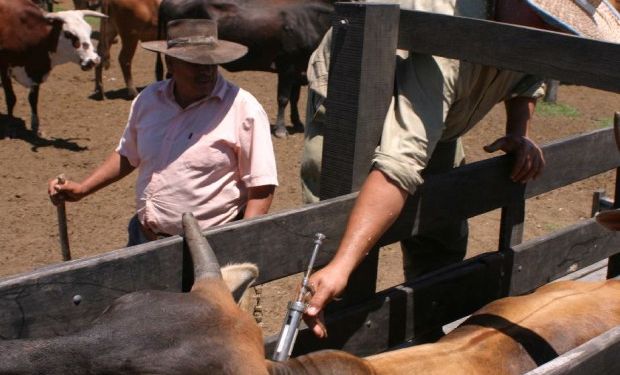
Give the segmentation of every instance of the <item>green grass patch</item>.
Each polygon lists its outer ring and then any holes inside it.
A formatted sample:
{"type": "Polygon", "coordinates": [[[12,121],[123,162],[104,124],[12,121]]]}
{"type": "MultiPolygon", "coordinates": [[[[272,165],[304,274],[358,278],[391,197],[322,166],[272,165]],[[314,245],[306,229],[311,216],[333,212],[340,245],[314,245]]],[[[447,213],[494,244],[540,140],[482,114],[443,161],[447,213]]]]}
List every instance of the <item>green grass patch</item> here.
{"type": "Polygon", "coordinates": [[[100,18],[97,17],[87,16],[86,15],[85,19],[88,24],[94,29],[92,30],[99,30],[100,26],[100,18]]]}
{"type": "Polygon", "coordinates": [[[545,117],[558,117],[558,116],[574,118],[580,116],[579,112],[577,109],[565,104],[557,104],[549,103],[542,101],[538,101],[536,108],[536,114],[545,117]]]}
{"type": "Polygon", "coordinates": [[[606,118],[602,118],[595,121],[596,126],[599,128],[605,128],[610,127],[613,125],[613,121],[612,117],[608,117],[606,118]]]}

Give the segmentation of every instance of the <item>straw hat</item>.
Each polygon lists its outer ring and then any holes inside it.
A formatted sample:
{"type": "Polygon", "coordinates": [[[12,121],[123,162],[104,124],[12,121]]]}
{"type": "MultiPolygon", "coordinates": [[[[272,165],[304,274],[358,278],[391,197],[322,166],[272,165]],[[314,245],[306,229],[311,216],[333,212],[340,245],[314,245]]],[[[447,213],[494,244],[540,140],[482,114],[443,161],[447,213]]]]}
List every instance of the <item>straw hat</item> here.
{"type": "Polygon", "coordinates": [[[197,64],[210,65],[222,64],[233,61],[241,57],[247,53],[247,47],[237,43],[217,39],[217,24],[215,21],[206,19],[181,19],[168,22],[167,27],[167,40],[152,41],[140,43],[142,47],[153,52],[159,52],[184,61],[197,64]]]}
{"type": "Polygon", "coordinates": [[[531,7],[549,24],[577,35],[616,43],[620,43],[620,15],[616,9],[606,0],[526,0],[529,6],[531,7]]]}

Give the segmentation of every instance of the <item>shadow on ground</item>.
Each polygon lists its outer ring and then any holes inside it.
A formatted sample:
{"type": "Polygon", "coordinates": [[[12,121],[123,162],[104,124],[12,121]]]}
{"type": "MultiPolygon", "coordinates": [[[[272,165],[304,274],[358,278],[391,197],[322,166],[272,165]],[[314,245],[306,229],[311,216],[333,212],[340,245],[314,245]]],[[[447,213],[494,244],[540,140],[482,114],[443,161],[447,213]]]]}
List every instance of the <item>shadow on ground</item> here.
{"type": "Polygon", "coordinates": [[[79,152],[87,150],[87,147],[81,146],[75,142],[80,139],[66,138],[46,138],[40,134],[38,134],[27,128],[25,123],[22,119],[8,116],[9,115],[0,115],[0,141],[6,138],[11,139],[18,139],[26,142],[32,145],[31,150],[38,153],[38,149],[44,147],[50,147],[72,151],[79,152]]]}

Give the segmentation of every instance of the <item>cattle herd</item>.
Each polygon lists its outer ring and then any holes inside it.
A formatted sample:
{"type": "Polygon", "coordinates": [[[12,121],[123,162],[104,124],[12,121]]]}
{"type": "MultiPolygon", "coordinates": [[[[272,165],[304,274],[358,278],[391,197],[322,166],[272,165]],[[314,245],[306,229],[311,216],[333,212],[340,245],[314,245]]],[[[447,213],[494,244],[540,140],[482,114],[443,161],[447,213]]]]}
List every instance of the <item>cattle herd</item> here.
{"type": "MultiPolygon", "coordinates": [[[[136,374],[140,373],[165,374],[424,374],[464,373],[481,374],[520,374],[560,355],[620,324],[620,281],[595,282],[562,282],[550,284],[527,296],[504,298],[485,306],[436,343],[407,348],[363,358],[337,351],[320,351],[279,363],[265,360],[261,331],[250,315],[241,310],[236,303],[259,272],[251,263],[220,268],[206,239],[202,236],[192,215],[184,214],[183,226],[195,269],[195,283],[189,293],[144,291],[128,294],[114,301],[92,325],[73,335],[43,339],[0,340],[0,374],[136,374]]],[[[293,127],[302,127],[296,105],[309,56],[328,27],[333,9],[332,1],[308,0],[111,0],[75,2],[76,10],[51,13],[40,10],[50,6],[52,0],[44,0],[38,6],[31,0],[0,0],[0,76],[5,94],[8,115],[12,115],[16,100],[12,88],[11,77],[30,89],[31,125],[33,131],[39,131],[37,108],[38,89],[55,65],[73,61],[85,70],[96,66],[95,92],[98,98],[105,99],[101,69],[109,65],[110,46],[118,36],[121,42],[119,61],[129,96],[138,95],[131,74],[131,60],[139,42],[163,38],[165,21],[180,18],[207,17],[218,21],[220,38],[246,44],[249,48],[248,56],[224,66],[228,71],[260,70],[278,73],[278,111],[276,135],[285,136],[283,110],[290,99],[293,127]],[[84,20],[85,15],[102,18],[99,41],[96,53],[90,38],[92,29],[84,20]],[[89,9],[100,5],[102,13],[89,9]]],[[[620,230],[620,210],[599,217],[599,222],[613,230],[620,230]]]]}
{"type": "MultiPolygon", "coordinates": [[[[31,125],[34,132],[38,131],[37,99],[39,86],[45,79],[54,65],[79,58],[83,69],[95,67],[94,98],[105,99],[102,70],[110,65],[110,46],[120,37],[121,45],[118,59],[127,89],[128,98],[136,97],[138,91],[132,79],[131,63],[139,42],[164,38],[166,21],[180,18],[208,18],[218,21],[219,38],[245,44],[249,49],[248,54],[239,60],[223,66],[230,71],[254,70],[278,73],[277,95],[278,109],[275,131],[277,137],[287,137],[283,113],[287,105],[291,104],[291,121],[296,131],[304,131],[297,106],[301,86],[306,83],[305,74],[309,57],[330,25],[330,18],[334,9],[332,0],[256,0],[252,1],[216,0],[111,0],[74,0],[75,9],[88,9],[77,12],[44,13],[34,5],[32,0],[1,0],[0,7],[0,64],[6,97],[8,115],[12,116],[15,100],[10,81],[11,76],[30,89],[29,99],[32,110],[31,125]],[[83,21],[77,26],[75,18],[80,15],[102,17],[96,55],[90,40],[90,26],[83,21]],[[73,38],[68,45],[74,45],[74,50],[65,48],[61,51],[55,51],[56,46],[64,46],[66,38],[73,38]],[[50,60],[42,56],[49,52],[60,57],[50,60]],[[102,13],[92,11],[100,5],[102,13]],[[90,58],[88,64],[83,58],[90,58]]],[[[40,8],[51,9],[53,0],[36,0],[40,8]]],[[[158,56],[156,78],[163,79],[163,67],[158,56]]]]}

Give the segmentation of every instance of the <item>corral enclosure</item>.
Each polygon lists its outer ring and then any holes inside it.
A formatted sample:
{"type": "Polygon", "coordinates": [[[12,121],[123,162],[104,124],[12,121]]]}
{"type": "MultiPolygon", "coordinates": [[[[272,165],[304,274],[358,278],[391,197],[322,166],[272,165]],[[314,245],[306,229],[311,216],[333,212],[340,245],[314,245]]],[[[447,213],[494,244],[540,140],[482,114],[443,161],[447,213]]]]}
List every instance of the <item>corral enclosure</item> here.
{"type": "MultiPolygon", "coordinates": [[[[130,188],[132,181],[130,181],[105,193],[103,200],[94,204],[100,206],[89,210],[90,216],[81,216],[85,219],[76,220],[75,217],[81,213],[75,212],[81,209],[76,205],[69,206],[70,215],[74,215],[70,225],[76,225],[71,235],[75,237],[75,232],[82,232],[76,241],[72,236],[74,249],[76,249],[79,257],[82,250],[85,254],[99,252],[122,246],[123,240],[123,233],[122,228],[131,211],[132,203],[130,188]],[[98,247],[99,240],[95,238],[90,238],[94,232],[99,232],[99,236],[105,241],[115,241],[116,245],[109,247],[98,247]],[[125,214],[112,213],[113,216],[106,216],[109,203],[124,210],[125,214]],[[125,206],[116,203],[117,197],[125,201],[125,206]],[[102,215],[105,217],[94,220],[89,218],[96,215],[102,215]],[[117,234],[111,236],[105,235],[110,231],[117,234]],[[110,217],[116,216],[118,219],[111,222],[110,217]],[[90,232],[83,229],[91,227],[90,232]],[[82,244],[90,241],[90,245],[82,244]],[[75,206],[74,213],[70,210],[75,206]],[[104,228],[102,231],[99,226],[104,228]],[[121,227],[120,231],[117,227],[121,227]]],[[[561,197],[555,201],[552,200],[554,195],[559,193],[554,192],[548,195],[538,196],[537,202],[532,203],[535,204],[541,205],[535,210],[528,209],[525,223],[527,236],[532,237],[538,234],[556,229],[568,222],[587,217],[590,204],[589,200],[594,186],[595,188],[604,187],[611,193],[613,190],[613,175],[607,174],[605,176],[599,177],[598,181],[587,185],[577,186],[567,192],[563,192],[561,197]],[[556,218],[559,220],[540,221],[541,216],[556,218]],[[561,208],[567,211],[574,211],[569,214],[570,218],[564,218],[565,213],[561,208]],[[527,225],[534,226],[528,229],[527,225]],[[586,190],[581,192],[578,190],[586,190]]],[[[587,128],[588,124],[592,128],[602,125],[608,125],[613,111],[620,108],[617,96],[592,90],[575,87],[563,87],[560,92],[560,101],[563,101],[563,93],[570,93],[570,99],[564,100],[575,101],[571,103],[587,102],[593,98],[596,101],[592,104],[595,109],[587,115],[590,118],[578,118],[577,120],[568,118],[559,120],[555,118],[550,119],[542,117],[537,120],[533,135],[536,139],[538,129],[543,128],[542,131],[548,131],[548,135],[547,139],[554,139],[566,133],[562,133],[575,129],[575,123],[579,123],[587,128]],[[552,130],[544,129],[545,126],[552,127],[552,130]],[[585,98],[585,96],[591,96],[591,98],[585,98]]],[[[283,226],[297,233],[297,237],[302,236],[294,241],[289,241],[287,236],[279,235],[273,235],[273,237],[263,234],[266,238],[255,237],[249,238],[246,243],[250,246],[263,249],[276,248],[293,248],[300,253],[295,259],[291,259],[290,270],[295,269],[300,270],[306,260],[311,244],[310,238],[315,228],[319,230],[325,231],[324,217],[330,217],[330,225],[333,225],[333,215],[329,214],[327,215],[319,216],[314,223],[306,221],[301,223],[302,225],[292,223],[298,218],[294,217],[281,216],[279,221],[273,222],[275,226],[283,226]],[[304,243],[303,238],[306,238],[304,243]]],[[[276,141],[276,148],[278,155],[279,168],[282,174],[281,181],[283,185],[279,190],[276,196],[276,209],[284,207],[286,205],[293,206],[297,205],[298,199],[294,194],[298,194],[297,189],[297,169],[296,160],[298,160],[298,156],[291,156],[299,153],[299,145],[302,137],[298,134],[286,141],[276,141]],[[293,164],[288,164],[282,165],[289,155],[293,164]],[[294,197],[283,198],[283,196],[289,194],[294,197]],[[281,203],[288,199],[290,201],[286,204],[281,203]]],[[[7,174],[4,178],[13,181],[18,181],[28,179],[27,184],[35,185],[34,191],[38,191],[33,196],[41,196],[36,200],[44,202],[39,206],[48,211],[47,219],[42,218],[45,216],[42,212],[34,213],[41,216],[41,220],[47,227],[48,240],[41,248],[48,259],[54,259],[55,255],[59,260],[57,249],[54,212],[51,206],[46,206],[44,194],[45,184],[45,178],[52,177],[58,172],[55,170],[44,176],[40,176],[36,172],[28,171],[23,164],[21,168],[16,170],[21,173],[7,174]]],[[[468,151],[475,151],[468,154],[475,157],[480,157],[479,150],[479,144],[488,143],[494,139],[501,133],[502,126],[500,113],[495,113],[490,116],[487,124],[482,124],[476,129],[476,133],[470,134],[469,139],[467,141],[468,151]],[[490,124],[496,132],[492,135],[486,135],[490,124]]],[[[497,236],[497,226],[493,229],[486,230],[484,235],[476,238],[476,235],[480,233],[476,227],[476,223],[484,223],[480,226],[488,226],[487,223],[492,223],[498,220],[498,216],[496,215],[483,219],[475,219],[480,221],[474,221],[472,233],[473,238],[471,247],[474,248],[472,252],[477,252],[483,250],[493,250],[497,248],[496,238],[497,236]],[[480,239],[486,235],[487,239],[480,239]]],[[[19,214],[11,217],[11,224],[6,226],[7,234],[2,236],[9,241],[28,241],[27,231],[38,231],[34,224],[37,220],[22,219],[20,216],[26,216],[19,214]],[[23,230],[23,235],[19,235],[18,230],[23,230]],[[23,225],[14,225],[20,223],[23,225]]],[[[58,140],[47,145],[59,147],[60,151],[68,156],[63,162],[61,158],[54,165],[54,169],[67,169],[74,168],[76,163],[73,159],[72,154],[84,155],[92,150],[91,149],[82,151],[78,154],[77,150],[70,151],[72,147],[72,142],[80,147],[80,139],[73,140],[71,136],[67,136],[64,140],[58,140]],[[69,149],[63,150],[63,146],[69,149]],[[68,165],[63,168],[63,164],[68,165]]],[[[132,258],[133,259],[131,267],[146,267],[156,275],[155,269],[164,274],[168,272],[165,268],[168,261],[158,261],[141,265],[142,260],[147,258],[134,258],[132,256],[139,253],[149,253],[149,247],[124,251],[122,257],[132,258]]],[[[88,261],[84,263],[76,262],[73,264],[68,264],[54,270],[50,268],[49,272],[59,272],[65,270],[69,273],[69,270],[75,266],[80,267],[88,263],[96,268],[98,275],[92,274],[95,279],[88,279],[95,284],[102,282],[105,283],[105,278],[110,275],[103,269],[99,268],[98,264],[106,263],[105,259],[113,259],[119,255],[115,254],[108,257],[95,260],[88,261]]],[[[96,133],[103,119],[97,117],[97,111],[90,117],[88,113],[84,113],[83,117],[75,119],[77,123],[83,122],[81,127],[62,129],[67,134],[72,134],[71,132],[86,134],[96,133]]],[[[615,150],[611,138],[608,133],[602,133],[601,139],[597,138],[593,148],[603,150],[610,158],[609,162],[613,164],[611,151],[615,150]]],[[[33,254],[29,248],[25,251],[14,245],[7,245],[6,249],[8,265],[12,261],[19,258],[18,253],[33,254]],[[10,256],[13,251],[16,255],[10,256]]],[[[112,139],[105,140],[106,145],[93,145],[93,150],[97,150],[101,156],[110,151],[116,141],[117,135],[109,135],[112,139]]],[[[111,290],[109,295],[104,296],[100,303],[104,303],[108,299],[120,292],[124,292],[127,285],[135,283],[139,284],[139,280],[134,279],[132,280],[118,280],[121,290],[111,290]]],[[[26,147],[22,151],[27,156],[16,155],[16,159],[27,159],[29,155],[34,155],[33,159],[43,159],[40,155],[47,151],[50,151],[51,147],[45,148],[44,142],[38,150],[41,154],[36,153],[26,147]]],[[[242,86],[246,85],[251,86],[256,83],[256,79],[251,74],[245,75],[230,75],[231,78],[242,86]]],[[[242,248],[228,250],[228,246],[219,245],[215,250],[219,252],[231,252],[228,256],[224,255],[223,259],[240,257],[244,249],[242,248]]],[[[66,115],[63,111],[62,119],[69,118],[75,116],[76,110],[72,111],[73,107],[80,104],[73,101],[66,101],[66,115]]],[[[269,99],[273,94],[275,86],[271,88],[262,90],[272,94],[265,96],[260,87],[254,92],[257,97],[261,94],[264,96],[258,98],[269,106],[269,99]]],[[[284,304],[280,304],[279,308],[272,309],[266,309],[266,315],[279,315],[274,319],[278,322],[284,310],[284,304]]],[[[273,277],[280,272],[282,275],[294,271],[278,270],[268,270],[264,272],[263,280],[267,280],[273,277]]],[[[111,115],[116,116],[118,124],[114,125],[118,127],[116,134],[120,134],[124,113],[115,113],[113,109],[108,109],[111,115]]],[[[269,257],[255,252],[251,257],[260,263],[265,264],[279,264],[273,262],[267,261],[269,257]]],[[[12,146],[23,146],[27,140],[20,140],[12,141],[4,140],[12,146]]],[[[247,229],[246,225],[253,225],[249,223],[243,225],[236,229],[227,229],[237,235],[242,231],[247,229]]],[[[179,240],[168,240],[171,247],[169,249],[173,252],[178,248],[179,240]]],[[[46,95],[52,97],[56,96],[56,91],[52,90],[47,93],[43,90],[42,101],[46,101],[46,95]]],[[[581,156],[585,146],[579,145],[573,150],[576,155],[581,156]]],[[[22,196],[15,197],[21,193],[8,196],[9,201],[17,201],[18,206],[22,196]]],[[[77,72],[74,66],[65,68],[71,68],[76,71],[74,80],[74,83],[78,84],[82,74],[77,72]]],[[[83,158],[89,161],[82,161],[82,163],[86,163],[88,168],[100,161],[83,158]]],[[[39,283],[38,287],[53,292],[54,288],[52,284],[48,284],[46,287],[39,283]]],[[[391,270],[385,273],[395,274],[394,268],[399,266],[397,261],[393,261],[391,270]]],[[[275,229],[268,227],[267,230],[261,231],[263,233],[280,233],[275,229]]],[[[552,163],[549,167],[551,173],[560,173],[552,163]]],[[[86,296],[92,295],[98,292],[86,290],[82,293],[86,296]]],[[[173,274],[171,280],[180,280],[179,274],[173,274]]],[[[25,96],[21,95],[18,99],[22,105],[25,100],[25,96]]],[[[94,103],[110,108],[110,103],[94,103]]],[[[84,206],[94,201],[90,199],[80,204],[84,206]]],[[[257,75],[267,81],[273,77],[257,75]]],[[[49,134],[53,129],[51,124],[45,131],[49,134]]],[[[226,232],[225,227],[220,230],[216,230],[212,233],[226,232]]],[[[79,323],[79,319],[74,319],[69,325],[79,323]]],[[[157,246],[167,247],[168,242],[158,244],[157,246]]],[[[32,266],[32,262],[26,264],[22,270],[32,266]]],[[[40,111],[45,119],[46,112],[44,108],[40,111]]],[[[128,108],[128,102],[121,101],[121,104],[128,108]]],[[[26,209],[30,203],[25,203],[21,208],[26,209]]],[[[332,250],[335,245],[334,240],[329,246],[332,250]]],[[[267,110],[273,117],[274,110],[267,110]]],[[[90,85],[81,85],[86,87],[86,90],[90,89],[90,85]]],[[[96,313],[96,305],[91,312],[96,313]]],[[[336,234],[329,237],[332,238],[337,238],[336,234]]],[[[327,257],[327,253],[323,257],[323,262],[327,257]]],[[[112,273],[117,273],[112,269],[108,269],[112,273]]],[[[43,275],[47,272],[43,271],[38,277],[43,275]]],[[[399,255],[392,253],[393,258],[399,255]]],[[[149,76],[151,72],[148,72],[144,75],[149,76]]],[[[337,208],[339,212],[344,211],[340,208],[337,208]]],[[[146,59],[150,58],[150,55],[146,55],[146,59]]],[[[334,208],[333,204],[341,204],[337,202],[331,204],[334,208]]],[[[9,270],[5,274],[13,273],[9,270]]],[[[566,170],[562,170],[562,173],[566,173],[566,170]]],[[[23,111],[25,117],[27,112],[23,111]]],[[[83,140],[85,144],[89,141],[83,140]]],[[[102,112],[98,112],[100,117],[102,112]]],[[[298,282],[297,279],[292,282],[298,282]]],[[[26,331],[22,333],[29,334],[26,331]]],[[[6,160],[10,160],[8,156],[6,160]]],[[[12,191],[8,187],[7,190],[12,191]]],[[[394,340],[393,336],[390,340],[394,340]]],[[[46,171],[38,173],[45,173],[46,171]]],[[[23,210],[24,213],[28,211],[23,210]]]]}

